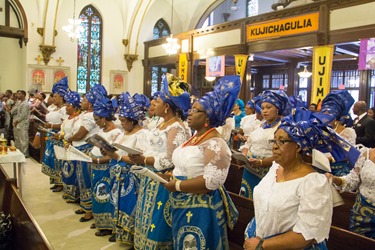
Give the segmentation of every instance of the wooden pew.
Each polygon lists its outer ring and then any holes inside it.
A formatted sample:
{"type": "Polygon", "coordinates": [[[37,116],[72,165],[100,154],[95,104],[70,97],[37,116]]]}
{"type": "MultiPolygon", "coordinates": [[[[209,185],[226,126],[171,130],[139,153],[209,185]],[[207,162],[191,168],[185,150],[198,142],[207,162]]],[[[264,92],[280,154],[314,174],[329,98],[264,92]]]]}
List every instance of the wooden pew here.
{"type": "Polygon", "coordinates": [[[236,194],[239,194],[244,166],[237,164],[236,163],[236,162],[232,160],[232,162],[230,166],[227,178],[224,184],[226,190],[236,194]]]}
{"type": "Polygon", "coordinates": [[[10,214],[12,218],[13,234],[13,249],[43,250],[53,249],[51,245],[42,231],[33,217],[25,206],[21,199],[19,195],[13,179],[10,179],[0,165],[0,209],[6,214],[10,214]]]}
{"type": "Polygon", "coordinates": [[[331,226],[330,235],[329,234],[329,239],[327,242],[327,246],[329,250],[366,250],[375,249],[375,240],[349,231],[335,226],[331,226]]]}
{"type": "Polygon", "coordinates": [[[332,225],[346,230],[349,230],[349,225],[350,211],[352,208],[356,197],[356,193],[345,192],[340,194],[343,199],[345,203],[342,205],[334,208],[333,210],[332,225]]]}

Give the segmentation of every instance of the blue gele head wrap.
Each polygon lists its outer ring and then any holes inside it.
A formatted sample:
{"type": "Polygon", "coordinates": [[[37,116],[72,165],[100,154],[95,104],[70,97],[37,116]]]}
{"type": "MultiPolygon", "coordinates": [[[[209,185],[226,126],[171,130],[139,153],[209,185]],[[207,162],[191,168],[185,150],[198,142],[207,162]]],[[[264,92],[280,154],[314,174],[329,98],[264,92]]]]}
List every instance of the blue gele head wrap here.
{"type": "Polygon", "coordinates": [[[148,99],[146,96],[139,94],[135,94],[132,98],[128,91],[127,92],[120,94],[118,104],[119,102],[119,115],[126,118],[130,118],[137,121],[141,121],[145,118],[146,108],[147,101],[149,103],[148,99]]]}
{"type": "Polygon", "coordinates": [[[282,118],[279,128],[284,130],[291,138],[294,141],[300,146],[303,154],[312,154],[312,149],[316,149],[325,153],[330,153],[337,162],[348,159],[352,168],[360,155],[359,151],[347,141],[336,133],[332,128],[314,116],[313,112],[303,109],[295,109],[291,115],[282,118]]]}
{"type": "Polygon", "coordinates": [[[261,94],[253,98],[255,109],[256,113],[261,114],[262,109],[261,106],[261,94]]]}
{"type": "Polygon", "coordinates": [[[94,114],[95,115],[101,117],[110,119],[111,118],[114,116],[115,110],[113,106],[112,102],[109,98],[102,96],[104,97],[99,97],[95,102],[93,106],[94,114]]]}
{"type": "Polygon", "coordinates": [[[248,108],[255,109],[255,104],[253,99],[251,100],[249,100],[246,105],[250,107],[248,108]]]}
{"type": "Polygon", "coordinates": [[[160,93],[161,92],[157,91],[153,93],[152,96],[152,100],[155,100],[159,97],[160,93]]]}
{"type": "Polygon", "coordinates": [[[78,108],[76,107],[80,107],[80,102],[81,102],[80,98],[81,99],[79,94],[75,91],[69,91],[65,94],[64,98],[65,102],[72,105],[72,106],[78,108]]]}
{"type": "Polygon", "coordinates": [[[103,97],[107,97],[107,92],[104,86],[100,84],[97,84],[93,86],[86,95],[87,100],[92,104],[94,104],[96,100],[97,99],[103,97]]]}
{"type": "Polygon", "coordinates": [[[307,109],[307,103],[303,101],[301,97],[299,96],[295,96],[293,95],[289,97],[289,100],[292,108],[303,108],[307,109]]]}
{"type": "Polygon", "coordinates": [[[261,99],[261,103],[266,102],[267,102],[275,106],[278,110],[278,114],[282,116],[286,116],[290,114],[291,109],[291,105],[288,97],[285,93],[284,91],[279,90],[275,91],[271,90],[267,90],[262,93],[261,99]]]}
{"type": "Polygon", "coordinates": [[[187,117],[187,113],[191,106],[190,101],[189,86],[186,82],[181,82],[180,79],[169,73],[167,73],[163,80],[162,85],[161,92],[160,90],[159,96],[164,102],[169,104],[174,111],[180,110],[183,115],[183,119],[187,117]]]}
{"type": "Polygon", "coordinates": [[[240,77],[237,75],[230,76],[225,76],[218,80],[215,85],[213,91],[207,93],[202,97],[197,100],[202,106],[209,118],[211,127],[216,127],[224,125],[227,118],[230,115],[239,93],[241,85],[240,77]]]}
{"type": "MultiPolygon", "coordinates": [[[[353,121],[349,114],[350,108],[354,104],[355,100],[354,99],[347,90],[339,90],[330,92],[323,100],[320,113],[332,115],[331,119],[326,120],[327,124],[333,120],[338,120],[344,125],[349,127],[353,125],[353,121]]],[[[320,114],[315,114],[318,116],[320,114]]]]}
{"type": "Polygon", "coordinates": [[[52,90],[53,95],[55,93],[59,94],[62,97],[66,96],[65,95],[69,90],[68,81],[68,77],[64,77],[53,85],[52,90]]]}
{"type": "Polygon", "coordinates": [[[242,100],[238,98],[239,99],[237,99],[235,104],[237,104],[238,105],[240,110],[243,111],[244,111],[244,107],[245,107],[243,100],[242,100]]]}

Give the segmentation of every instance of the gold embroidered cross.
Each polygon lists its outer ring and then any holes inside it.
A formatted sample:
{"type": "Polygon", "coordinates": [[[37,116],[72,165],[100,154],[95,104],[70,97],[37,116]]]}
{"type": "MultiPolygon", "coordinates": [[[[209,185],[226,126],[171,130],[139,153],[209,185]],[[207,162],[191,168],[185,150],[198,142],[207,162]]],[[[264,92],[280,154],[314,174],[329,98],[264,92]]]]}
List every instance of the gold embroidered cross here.
{"type": "Polygon", "coordinates": [[[190,223],[190,220],[193,215],[190,211],[186,214],[187,218],[187,222],[190,223]]]}
{"type": "Polygon", "coordinates": [[[151,224],[150,228],[151,226],[151,232],[153,232],[153,231],[156,226],[153,224],[151,224]]]}
{"type": "Polygon", "coordinates": [[[43,59],[43,57],[42,57],[39,55],[34,59],[37,60],[37,61],[38,66],[43,59]]]}
{"type": "Polygon", "coordinates": [[[160,207],[164,204],[160,201],[156,204],[158,204],[158,209],[159,211],[160,207]]]}
{"type": "Polygon", "coordinates": [[[56,60],[59,64],[60,67],[61,65],[64,61],[61,57],[60,57],[56,60]]]}

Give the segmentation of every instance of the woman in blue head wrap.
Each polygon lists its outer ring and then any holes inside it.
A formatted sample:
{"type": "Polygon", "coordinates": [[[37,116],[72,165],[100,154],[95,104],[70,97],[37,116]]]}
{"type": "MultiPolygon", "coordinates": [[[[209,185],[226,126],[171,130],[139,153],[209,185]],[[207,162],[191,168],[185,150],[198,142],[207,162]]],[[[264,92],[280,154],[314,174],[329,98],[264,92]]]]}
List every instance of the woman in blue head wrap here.
{"type": "MultiPolygon", "coordinates": [[[[111,183],[115,176],[109,165],[111,158],[108,156],[102,154],[101,148],[94,146],[90,153],[92,159],[92,163],[90,163],[92,177],[92,212],[95,223],[95,227],[99,230],[94,234],[97,236],[103,236],[112,234],[113,226],[112,218],[113,206],[110,201],[111,183]]],[[[94,113],[94,118],[96,125],[101,129],[97,134],[100,136],[110,144],[114,143],[118,137],[122,134],[121,130],[117,128],[113,122],[114,118],[114,113],[115,111],[111,100],[106,97],[101,97],[96,100],[93,107],[94,113]]]]}
{"type": "MultiPolygon", "coordinates": [[[[110,238],[110,241],[119,241],[128,246],[133,246],[134,242],[134,234],[135,214],[139,185],[139,179],[130,171],[130,167],[134,164],[129,157],[127,152],[120,149],[114,152],[105,151],[107,156],[111,158],[110,166],[115,175],[113,186],[111,193],[111,201],[114,206],[113,220],[116,234],[110,238]]],[[[145,118],[146,108],[149,103],[147,97],[140,94],[136,94],[132,97],[128,92],[122,94],[118,97],[119,111],[119,119],[124,130],[124,133],[118,137],[115,143],[143,152],[149,147],[148,139],[152,133],[140,126],[145,118]]]]}
{"type": "Polygon", "coordinates": [[[258,96],[249,101],[245,107],[246,116],[242,118],[240,126],[240,128],[238,136],[241,141],[245,142],[251,133],[258,127],[259,127],[263,118],[259,119],[259,115],[256,111],[255,113],[257,104],[259,102],[260,98],[259,94],[258,96]]]}
{"type": "Polygon", "coordinates": [[[151,101],[150,102],[150,106],[148,107],[147,114],[148,116],[146,121],[144,125],[144,127],[148,129],[148,130],[152,130],[156,128],[159,124],[163,122],[164,120],[163,118],[156,115],[155,112],[155,108],[157,103],[157,99],[159,95],[159,92],[155,92],[152,97],[151,101]]]}
{"type": "Polygon", "coordinates": [[[231,160],[231,150],[215,128],[223,125],[230,114],[239,92],[241,83],[239,76],[225,76],[218,81],[214,87],[214,91],[208,93],[193,104],[189,112],[187,121],[190,127],[197,133],[173,152],[173,163],[175,167],[173,171],[173,178],[164,186],[171,192],[172,222],[174,249],[184,249],[185,241],[194,242],[195,249],[229,249],[229,245],[227,233],[227,227],[232,228],[237,219],[238,213],[223,186],[227,176],[231,160]],[[192,215],[186,221],[186,215],[192,215]],[[219,218],[217,214],[223,214],[219,218]]]}
{"type": "MultiPolygon", "coordinates": [[[[49,111],[46,115],[46,122],[43,127],[53,130],[55,132],[59,131],[62,123],[68,116],[66,110],[64,95],[69,91],[67,76],[58,82],[53,85],[52,91],[53,95],[52,99],[53,101],[53,105],[51,109],[49,106],[49,111]]],[[[42,172],[50,177],[50,183],[54,184],[51,188],[53,192],[62,192],[63,186],[61,179],[61,166],[59,161],[55,157],[54,149],[54,145],[63,146],[63,144],[61,141],[53,139],[52,135],[47,132],[47,139],[45,149],[42,161],[42,172]]]]}
{"type": "Polygon", "coordinates": [[[324,124],[317,120],[296,122],[290,117],[284,117],[273,138],[269,142],[272,147],[274,162],[266,175],[254,189],[254,199],[255,217],[249,224],[245,232],[245,249],[327,249],[325,242],[329,235],[332,215],[332,195],[329,183],[323,174],[316,172],[312,166],[304,162],[302,156],[307,153],[311,154],[313,148],[329,148],[329,145],[334,143],[329,136],[323,136],[323,131],[327,132],[324,124]]]}
{"type": "MultiPolygon", "coordinates": [[[[131,160],[140,165],[145,165],[155,172],[165,172],[173,169],[172,156],[174,150],[190,137],[191,132],[180,119],[180,114],[183,118],[190,107],[190,97],[186,90],[186,83],[182,83],[178,78],[168,73],[163,80],[162,90],[159,95],[155,109],[155,115],[163,118],[164,122],[160,123],[157,128],[153,131],[148,149],[144,154],[130,156],[131,160]]],[[[141,179],[136,213],[135,228],[135,249],[142,249],[147,246],[151,249],[173,249],[172,234],[172,229],[170,225],[171,216],[168,209],[169,201],[169,193],[160,183],[156,183],[150,177],[142,177],[141,179]]]]}
{"type": "Polygon", "coordinates": [[[244,168],[240,192],[240,195],[250,198],[252,198],[252,193],[253,189],[259,182],[263,176],[267,173],[268,169],[272,164],[273,159],[272,152],[272,147],[268,142],[268,140],[272,139],[275,131],[280,123],[281,117],[290,114],[290,105],[288,96],[282,91],[272,91],[268,90],[263,92],[260,98],[261,110],[264,119],[263,123],[254,130],[249,136],[244,146],[239,149],[249,158],[249,162],[252,167],[251,169],[244,168]]]}

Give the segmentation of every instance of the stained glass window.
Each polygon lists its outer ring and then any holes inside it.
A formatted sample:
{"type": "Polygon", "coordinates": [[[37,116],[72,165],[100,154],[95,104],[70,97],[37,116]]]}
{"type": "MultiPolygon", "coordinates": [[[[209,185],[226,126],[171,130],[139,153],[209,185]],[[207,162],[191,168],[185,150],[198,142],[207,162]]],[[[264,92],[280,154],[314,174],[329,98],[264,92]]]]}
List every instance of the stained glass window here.
{"type": "Polygon", "coordinates": [[[156,92],[160,90],[161,88],[161,83],[165,76],[168,72],[168,68],[164,67],[159,67],[156,66],[152,67],[152,72],[151,89],[151,96],[156,92]]]}
{"type": "Polygon", "coordinates": [[[247,3],[247,16],[249,17],[258,15],[259,8],[258,5],[258,0],[248,0],[247,3]]]}
{"type": "Polygon", "coordinates": [[[80,12],[81,26],[84,28],[82,34],[81,32],[81,37],[78,41],[77,50],[77,91],[80,93],[86,93],[92,86],[96,84],[100,84],[101,78],[101,71],[102,59],[101,55],[102,47],[102,19],[99,13],[92,5],[88,5],[80,12]]]}
{"type": "Polygon", "coordinates": [[[170,29],[168,25],[163,19],[159,19],[156,23],[153,30],[153,38],[156,39],[163,37],[171,35],[170,34],[170,29]]]}

